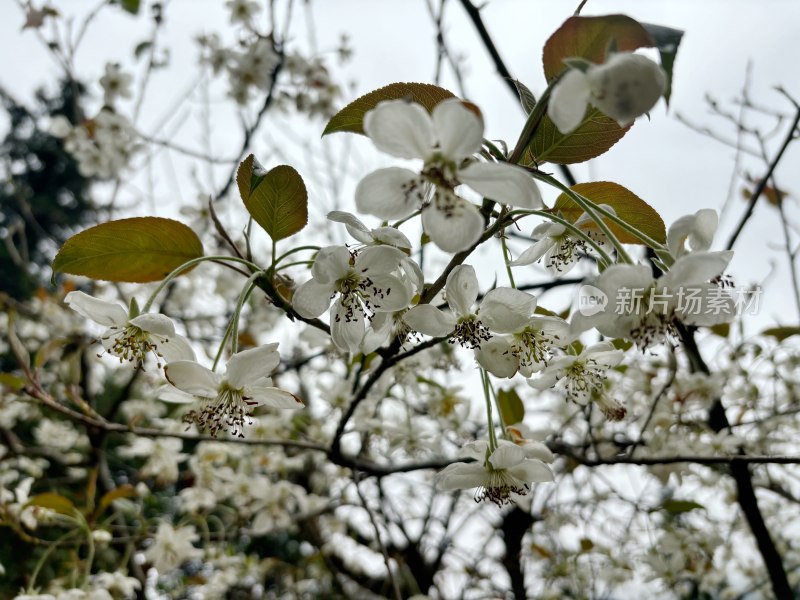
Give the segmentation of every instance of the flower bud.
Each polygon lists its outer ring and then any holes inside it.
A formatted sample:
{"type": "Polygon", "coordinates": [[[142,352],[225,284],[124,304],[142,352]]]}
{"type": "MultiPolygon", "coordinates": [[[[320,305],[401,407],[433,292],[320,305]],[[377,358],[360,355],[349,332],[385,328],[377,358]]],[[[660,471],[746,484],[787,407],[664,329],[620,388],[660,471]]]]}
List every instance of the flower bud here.
{"type": "Polygon", "coordinates": [[[642,55],[629,53],[617,53],[611,55],[607,62],[601,65],[593,65],[586,72],[592,92],[591,102],[606,115],[618,121],[621,126],[625,126],[635,119],[651,110],[666,89],[667,79],[663,69],[656,63],[642,55]]]}

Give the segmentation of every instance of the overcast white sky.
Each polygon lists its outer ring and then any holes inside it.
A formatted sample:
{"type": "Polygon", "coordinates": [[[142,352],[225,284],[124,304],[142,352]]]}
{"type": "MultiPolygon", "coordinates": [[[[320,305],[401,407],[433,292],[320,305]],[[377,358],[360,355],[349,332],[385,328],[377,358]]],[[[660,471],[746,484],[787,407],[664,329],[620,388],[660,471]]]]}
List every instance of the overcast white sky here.
{"type": "MultiPolygon", "coordinates": [[[[760,103],[791,114],[791,106],[771,88],[779,84],[800,100],[797,40],[800,30],[800,3],[790,0],[588,0],[583,15],[624,13],[642,21],[686,30],[677,60],[671,108],[667,113],[662,102],[653,112],[651,121],[641,120],[622,141],[592,164],[573,167],[578,180],[612,180],[626,186],[655,207],[667,222],[704,207],[722,208],[728,196],[735,151],[688,129],[674,117],[679,112],[698,123],[712,126],[732,138],[732,127],[710,114],[703,99],[708,92],[734,110],[731,100],[740,93],[748,61],[752,64],[751,95],[760,103]]],[[[354,87],[341,102],[393,81],[432,81],[435,59],[435,35],[423,0],[316,0],[311,9],[320,51],[333,50],[344,31],[350,35],[355,57],[339,74],[354,87]]],[[[141,126],[148,132],[168,114],[177,129],[163,128],[159,133],[191,146],[200,147],[198,90],[187,94],[198,76],[194,38],[198,33],[229,30],[223,0],[173,0],[167,5],[165,39],[171,48],[170,66],[154,74],[141,126]]],[[[538,92],[542,91],[541,50],[544,41],[575,9],[578,0],[490,0],[482,13],[512,74],[538,92]]],[[[482,108],[487,125],[486,136],[514,141],[523,122],[523,113],[498,77],[458,0],[450,0],[446,13],[446,32],[450,48],[466,56],[466,95],[482,108]]],[[[747,227],[731,268],[739,285],[762,281],[777,263],[767,283],[767,301],[758,320],[761,325],[797,323],[798,316],[789,295],[788,273],[776,211],[763,204],[747,227]]],[[[0,84],[24,100],[37,85],[52,85],[59,69],[32,31],[21,32],[22,11],[14,0],[1,0],[0,5],[0,37],[4,59],[0,64],[0,84]]],[[[132,49],[149,34],[150,22],[145,14],[133,19],[118,9],[106,9],[91,26],[77,61],[77,73],[97,81],[107,60],[133,65],[132,49]]],[[[188,177],[186,163],[173,156],[172,166],[153,169],[149,182],[158,197],[133,207],[135,213],[174,212],[175,198],[191,201],[197,193],[209,193],[188,177]]],[[[321,121],[306,129],[279,117],[254,142],[255,149],[272,147],[285,137],[285,127],[320,153],[324,143],[334,156],[342,150],[342,134],[320,141],[321,121]]],[[[226,108],[221,88],[210,104],[214,113],[212,137],[214,154],[231,157],[240,145],[234,112],[226,108]]],[[[800,144],[790,147],[776,175],[779,186],[800,194],[800,144]]],[[[745,206],[737,188],[714,247],[722,247],[745,206]]],[[[296,1],[292,42],[307,47],[307,11],[296,1]]],[[[98,4],[97,0],[52,0],[64,15],[82,15],[98,4]]],[[[367,143],[358,142],[355,149],[368,160],[366,166],[352,165],[354,173],[367,172],[382,161],[367,143]]],[[[286,157],[304,162],[296,145],[285,147],[286,157]]],[[[799,219],[795,198],[786,206],[794,221],[799,219]]],[[[764,172],[758,162],[746,161],[753,176],[764,172]]],[[[311,210],[321,217],[329,207],[322,202],[311,210]]],[[[454,81],[447,73],[441,84],[456,90],[454,81]]],[[[769,151],[774,155],[779,139],[774,139],[769,151]]],[[[310,180],[303,164],[295,165],[310,180]]],[[[131,201],[142,198],[132,191],[131,201]]]]}

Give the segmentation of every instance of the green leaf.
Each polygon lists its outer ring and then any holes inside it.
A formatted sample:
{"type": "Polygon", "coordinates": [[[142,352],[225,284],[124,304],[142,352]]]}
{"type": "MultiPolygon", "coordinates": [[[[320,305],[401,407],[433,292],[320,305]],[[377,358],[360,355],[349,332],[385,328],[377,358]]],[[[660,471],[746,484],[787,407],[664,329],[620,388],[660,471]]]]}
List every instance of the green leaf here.
{"type": "Polygon", "coordinates": [[[266,172],[253,155],[249,155],[241,164],[237,173],[237,183],[245,206],[252,217],[270,236],[274,242],[293,235],[304,228],[308,220],[308,195],[302,178],[295,169],[287,165],[280,165],[266,172]]]}
{"type": "Polygon", "coordinates": [[[136,45],[134,52],[134,58],[138,60],[146,53],[149,52],[153,45],[151,41],[144,41],[136,45]]]}
{"type": "Polygon", "coordinates": [[[24,387],[27,381],[22,377],[9,373],[0,372],[0,387],[5,387],[13,391],[18,391],[24,387]]]}
{"type": "Polygon", "coordinates": [[[37,506],[47,508],[64,515],[73,516],[76,510],[75,506],[70,500],[65,497],[53,492],[46,492],[32,497],[26,504],[26,506],[37,506]]]}
{"type": "Polygon", "coordinates": [[[124,10],[130,13],[135,15],[139,12],[141,5],[141,0],[120,0],[120,4],[124,10]]]}
{"type": "Polygon", "coordinates": [[[531,90],[521,82],[518,80],[514,80],[514,84],[519,94],[522,107],[526,114],[530,114],[532,111],[536,103],[535,97],[531,90]]]}
{"type": "Polygon", "coordinates": [[[100,500],[100,501],[95,513],[96,516],[102,514],[112,503],[114,501],[118,499],[134,497],[137,495],[134,487],[130,484],[124,484],[105,493],[100,500]]]}
{"type": "Polygon", "coordinates": [[[497,403],[503,425],[506,426],[522,422],[524,418],[525,412],[524,406],[521,399],[513,387],[507,390],[499,390],[497,393],[497,403]]]}
{"type": "Polygon", "coordinates": [[[685,500],[668,499],[663,502],[660,508],[673,515],[689,512],[696,509],[706,509],[703,505],[693,501],[685,500]]]}
{"type": "Polygon", "coordinates": [[[555,317],[559,317],[559,314],[542,306],[539,305],[538,304],[534,310],[534,314],[542,315],[546,316],[555,317]]]}
{"type": "Polygon", "coordinates": [[[545,162],[560,164],[572,164],[587,161],[606,152],[627,133],[632,124],[623,128],[615,121],[593,106],[589,106],[582,122],[575,130],[568,134],[562,134],[548,116],[544,115],[521,162],[525,166],[532,166],[545,162]]]}
{"type": "Polygon", "coordinates": [[[203,256],[202,243],[196,234],[187,226],[175,220],[157,217],[137,217],[108,222],[92,227],[69,238],[58,253],[53,263],[54,274],[60,272],[103,280],[122,282],[144,283],[161,280],[173,270],[188,261],[203,256]]]}
{"type": "Polygon", "coordinates": [[[684,31],[663,26],[651,24],[643,23],[641,24],[650,34],[654,41],[660,55],[661,65],[667,76],[667,86],[663,97],[668,105],[672,89],[672,82],[674,63],[677,54],[678,48],[683,36],[684,31]]]}
{"type": "Polygon", "coordinates": [[[15,313],[10,311],[8,318],[8,338],[11,351],[18,363],[26,370],[30,369],[31,364],[30,353],[16,334],[15,325],[15,313]]]}
{"type": "Polygon", "coordinates": [[[633,345],[632,341],[620,338],[616,338],[610,341],[616,350],[621,350],[626,351],[630,349],[633,345]]]}
{"type": "Polygon", "coordinates": [[[791,336],[800,334],[800,327],[796,326],[780,326],[778,327],[769,328],[761,332],[761,335],[772,337],[779,341],[783,341],[791,336]]]}
{"type": "MultiPolygon", "coordinates": [[[[652,47],[655,43],[651,35],[640,23],[624,15],[609,15],[596,17],[571,17],[546,41],[543,52],[543,64],[546,80],[549,82],[566,68],[565,60],[578,58],[597,64],[605,62],[607,50],[612,41],[619,52],[632,51],[641,47],[652,47]]],[[[624,128],[594,107],[590,106],[582,122],[577,129],[567,135],[561,134],[549,118],[545,116],[536,131],[527,153],[521,161],[523,165],[530,166],[545,162],[560,164],[572,164],[586,161],[607,152],[629,129],[631,125],[624,128]]]]}
{"type": "Polygon", "coordinates": [[[34,361],[33,363],[34,369],[40,369],[64,346],[70,341],[66,338],[53,338],[40,346],[35,355],[34,361]]]}
{"type": "Polygon", "coordinates": [[[612,15],[589,17],[570,17],[550,37],[544,45],[543,54],[543,64],[546,80],[549,82],[565,68],[564,59],[579,57],[596,64],[605,63],[607,47],[613,38],[618,52],[630,52],[642,47],[654,47],[655,41],[644,25],[625,15],[612,15]]]}
{"type": "Polygon", "coordinates": [[[382,101],[398,99],[405,99],[422,104],[430,112],[439,103],[444,100],[456,97],[453,93],[445,89],[434,85],[421,83],[393,83],[362,96],[346,106],[330,119],[325,128],[323,136],[331,133],[343,131],[363,134],[363,121],[364,115],[382,101]]]}
{"type": "Polygon", "coordinates": [[[709,327],[710,330],[716,335],[723,338],[728,338],[730,331],[730,323],[720,323],[709,327]]]}
{"type": "MultiPolygon", "coordinates": [[[[577,184],[569,188],[597,204],[604,204],[613,208],[618,218],[625,221],[656,241],[664,243],[666,239],[666,232],[664,223],[658,212],[643,200],[621,185],[611,182],[593,182],[577,184]]],[[[584,214],[582,209],[566,194],[562,193],[557,199],[553,209],[558,214],[573,223],[584,214]]],[[[638,244],[643,243],[615,223],[608,219],[603,219],[621,243],[638,244]]]]}

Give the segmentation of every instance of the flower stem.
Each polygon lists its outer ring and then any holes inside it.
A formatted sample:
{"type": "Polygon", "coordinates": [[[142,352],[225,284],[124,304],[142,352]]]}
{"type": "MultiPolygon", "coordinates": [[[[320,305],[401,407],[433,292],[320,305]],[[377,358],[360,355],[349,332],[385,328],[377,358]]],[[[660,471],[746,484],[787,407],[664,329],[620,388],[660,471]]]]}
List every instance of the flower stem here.
{"type": "Polygon", "coordinates": [[[528,117],[515,147],[507,161],[512,164],[518,164],[524,153],[531,141],[546,112],[549,100],[550,93],[555,85],[560,79],[562,75],[557,75],[549,82],[548,86],[534,106],[528,117]]]}
{"type": "Polygon", "coordinates": [[[255,281],[267,272],[263,271],[256,271],[247,280],[239,296],[234,313],[231,318],[232,325],[231,330],[231,353],[235,355],[238,350],[238,325],[241,312],[245,303],[256,286],[255,281]]]}
{"type": "Polygon", "coordinates": [[[507,240],[505,235],[501,235],[501,242],[503,254],[506,270],[510,285],[512,288],[516,289],[516,286],[511,266],[510,265],[510,260],[511,256],[507,246],[507,240]]]}
{"type": "Polygon", "coordinates": [[[321,247],[312,245],[304,245],[293,248],[279,256],[275,262],[274,261],[274,266],[276,266],[284,259],[294,253],[306,250],[310,250],[319,251],[321,247]]]}
{"type": "Polygon", "coordinates": [[[149,297],[142,309],[142,313],[148,312],[158,294],[175,278],[182,273],[202,262],[209,261],[219,262],[220,261],[229,261],[244,264],[253,270],[260,271],[260,267],[251,261],[242,258],[227,256],[204,256],[190,260],[176,268],[165,277],[149,297]]]}
{"type": "Polygon", "coordinates": [[[533,176],[558,188],[572,198],[577,203],[587,203],[591,205],[594,211],[602,215],[648,246],[657,251],[667,251],[666,245],[652,238],[614,213],[600,206],[566,186],[551,176],[537,172],[532,172],[533,176]]]}
{"type": "Polygon", "coordinates": [[[487,372],[483,369],[480,369],[483,385],[486,404],[489,442],[489,453],[491,454],[497,447],[497,439],[493,421],[492,410],[492,406],[490,386],[487,372]]]}
{"type": "Polygon", "coordinates": [[[584,241],[593,248],[607,265],[611,265],[614,261],[602,247],[582,230],[571,222],[551,212],[539,210],[520,209],[513,211],[509,215],[537,215],[562,225],[577,237],[584,241]]]}

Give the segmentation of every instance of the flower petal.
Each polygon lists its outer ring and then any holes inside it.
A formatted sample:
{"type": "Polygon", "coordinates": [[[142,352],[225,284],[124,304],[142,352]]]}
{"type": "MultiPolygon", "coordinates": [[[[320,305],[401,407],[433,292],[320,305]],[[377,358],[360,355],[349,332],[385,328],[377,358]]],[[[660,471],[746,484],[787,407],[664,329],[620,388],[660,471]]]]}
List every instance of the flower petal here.
{"type": "Polygon", "coordinates": [[[459,317],[466,316],[472,314],[472,308],[476,301],[479,291],[479,284],[474,268],[470,265],[458,265],[451,272],[447,278],[445,289],[448,304],[459,317]]]}
{"type": "Polygon", "coordinates": [[[431,117],[423,106],[417,103],[410,103],[404,100],[391,100],[380,103],[366,114],[363,121],[364,131],[378,149],[388,154],[401,158],[412,159],[416,158],[427,159],[433,150],[436,140],[434,125],[431,117]]]}
{"type": "Polygon", "coordinates": [[[244,390],[245,397],[259,404],[259,405],[282,409],[294,409],[303,408],[304,404],[300,399],[289,392],[275,387],[248,386],[244,390]]]}
{"type": "Polygon", "coordinates": [[[519,369],[519,359],[512,353],[513,347],[507,338],[498,336],[494,336],[486,342],[482,342],[479,348],[475,350],[475,357],[479,365],[497,377],[506,378],[510,378],[514,376],[519,369]]]}
{"type": "Polygon", "coordinates": [[[590,66],[585,75],[591,88],[591,102],[606,115],[618,121],[623,127],[648,111],[654,106],[666,88],[667,78],[662,68],[656,63],[645,56],[628,52],[613,53],[604,64],[590,66]]]}
{"type": "Polygon", "coordinates": [[[520,446],[524,451],[526,458],[540,460],[546,463],[552,463],[555,458],[551,450],[543,443],[529,440],[520,446]]]}
{"type": "Polygon", "coordinates": [[[359,220],[356,216],[351,213],[344,211],[330,211],[327,215],[327,219],[335,222],[339,222],[350,226],[362,232],[366,233],[370,232],[364,223],[359,220]]]}
{"type": "Polygon", "coordinates": [[[355,191],[355,201],[357,209],[360,213],[369,214],[385,220],[402,219],[414,212],[427,197],[430,186],[418,173],[407,169],[396,167],[390,167],[377,170],[365,176],[358,184],[355,191]]]}
{"type": "Polygon", "coordinates": [[[371,320],[370,324],[367,328],[359,350],[363,355],[369,355],[388,341],[392,333],[395,324],[394,315],[387,313],[376,313],[371,320]]]}
{"type": "Polygon", "coordinates": [[[561,373],[554,369],[547,367],[538,377],[527,379],[526,381],[530,387],[539,391],[543,391],[552,388],[561,378],[561,373]]]}
{"type": "Polygon", "coordinates": [[[379,275],[370,276],[371,286],[363,292],[365,296],[369,298],[372,309],[377,312],[394,312],[399,311],[405,308],[409,305],[412,296],[409,289],[400,278],[393,275],[379,275]]]}
{"type": "Polygon", "coordinates": [[[554,482],[554,476],[550,467],[540,460],[534,459],[526,459],[523,462],[508,469],[509,474],[519,480],[527,483],[540,482],[554,482]]]}
{"type": "Polygon", "coordinates": [[[381,227],[371,230],[371,235],[374,243],[382,244],[395,247],[404,251],[404,253],[410,253],[412,245],[406,236],[396,228],[390,227],[381,227]]]}
{"type": "Polygon", "coordinates": [[[376,274],[386,274],[398,268],[400,263],[407,256],[400,250],[391,246],[370,246],[360,251],[356,257],[353,269],[358,273],[365,276],[372,276],[376,274]]]}
{"type": "Polygon", "coordinates": [[[721,274],[728,265],[733,256],[733,251],[720,251],[716,252],[697,252],[679,257],[669,271],[659,279],[657,285],[660,290],[663,285],[672,290],[676,290],[682,286],[707,282],[721,274]]]}
{"type": "Polygon", "coordinates": [[[528,173],[523,169],[514,165],[482,162],[473,162],[466,167],[458,171],[458,179],[483,196],[508,205],[534,209],[543,207],[541,195],[536,183],[528,173]]]}
{"type": "Polygon", "coordinates": [[[513,333],[519,331],[526,326],[536,307],[536,297],[523,291],[511,288],[501,287],[490,291],[486,294],[480,305],[479,315],[482,322],[494,333],[513,333]]]}
{"type": "Polygon", "coordinates": [[[366,329],[362,312],[358,309],[353,309],[349,311],[342,305],[341,298],[337,298],[331,310],[331,338],[337,348],[344,352],[353,354],[357,353],[364,337],[366,329]]]}
{"type": "Polygon", "coordinates": [[[482,119],[474,112],[466,107],[460,99],[449,99],[437,104],[432,113],[432,118],[438,139],[440,152],[446,158],[457,162],[473,154],[481,149],[484,125],[482,119]]]}
{"type": "Polygon", "coordinates": [[[366,244],[372,243],[373,239],[369,229],[353,214],[343,211],[330,211],[327,216],[328,220],[345,224],[348,233],[359,242],[366,244]]]}
{"type": "Polygon", "coordinates": [[[569,134],[579,126],[585,114],[591,91],[589,80],[586,75],[578,70],[570,69],[554,87],[551,93],[548,104],[548,116],[562,134],[569,134]]]}
{"type": "Polygon", "coordinates": [[[305,318],[311,318],[318,317],[324,313],[330,306],[333,289],[332,285],[319,283],[312,279],[300,285],[296,290],[292,298],[292,305],[295,311],[301,316],[305,318]]]}
{"type": "Polygon", "coordinates": [[[537,261],[550,249],[556,244],[556,239],[546,236],[545,236],[527,249],[515,260],[509,263],[510,266],[520,266],[532,264],[537,261]]]}
{"type": "Polygon", "coordinates": [[[422,221],[424,230],[435,244],[443,251],[453,253],[468,249],[478,242],[484,230],[484,219],[479,210],[472,204],[454,194],[448,190],[437,189],[432,202],[422,210],[422,221]]]}
{"type": "Polygon", "coordinates": [[[489,446],[488,441],[482,439],[469,442],[464,445],[459,453],[459,458],[472,458],[482,463],[487,459],[487,451],[489,446]]]}
{"type": "Polygon", "coordinates": [[[460,489],[470,489],[484,485],[488,479],[488,474],[485,468],[479,463],[452,463],[446,467],[436,475],[437,488],[443,491],[448,491],[460,489]]]}
{"type": "Polygon", "coordinates": [[[524,451],[518,446],[510,442],[505,443],[501,443],[489,457],[489,461],[495,469],[507,469],[521,463],[525,458],[524,451]]]}
{"type": "Polygon", "coordinates": [[[158,351],[167,363],[184,360],[194,361],[196,357],[194,352],[189,343],[185,338],[176,334],[169,337],[158,340],[158,351]]]}
{"type": "Polygon", "coordinates": [[[252,384],[272,373],[280,363],[280,355],[277,350],[278,344],[274,343],[245,350],[235,354],[228,360],[226,376],[233,387],[240,388],[252,384]]]}
{"type": "Polygon", "coordinates": [[[168,338],[176,334],[173,321],[168,317],[164,315],[155,313],[144,313],[130,320],[129,323],[139,328],[144,332],[156,334],[160,336],[168,338]]]}
{"type": "Polygon", "coordinates": [[[164,368],[166,378],[175,387],[187,393],[204,398],[212,398],[217,396],[221,377],[198,363],[193,361],[182,360],[167,364],[164,368]]]}
{"type": "Polygon", "coordinates": [[[414,331],[435,337],[441,337],[446,336],[453,332],[456,323],[456,319],[452,314],[444,312],[435,307],[428,304],[423,304],[413,307],[401,317],[405,323],[414,331]]]}
{"type": "Polygon", "coordinates": [[[64,300],[65,303],[81,315],[107,327],[124,325],[128,319],[128,314],[126,310],[116,303],[107,302],[91,296],[80,291],[74,291],[67,294],[64,300]]]}
{"type": "Polygon", "coordinates": [[[346,246],[334,246],[322,247],[318,252],[311,270],[313,278],[319,283],[331,283],[345,276],[350,270],[350,261],[351,255],[346,246]]]}

